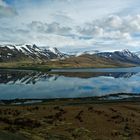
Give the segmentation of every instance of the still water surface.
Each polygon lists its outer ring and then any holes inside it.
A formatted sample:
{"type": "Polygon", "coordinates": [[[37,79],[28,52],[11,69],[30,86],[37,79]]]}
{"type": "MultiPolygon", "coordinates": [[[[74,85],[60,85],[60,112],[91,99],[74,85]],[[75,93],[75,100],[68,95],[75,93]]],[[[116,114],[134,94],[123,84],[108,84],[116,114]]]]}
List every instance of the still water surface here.
{"type": "Polygon", "coordinates": [[[24,99],[43,99],[62,98],[66,98],[87,97],[102,96],[111,94],[122,93],[128,93],[140,95],[140,67],[137,67],[133,68],[128,68],[94,69],[55,69],[50,72],[52,73],[47,73],[32,71],[28,71],[6,70],[0,70],[0,100],[5,99],[17,99],[15,98],[24,99]]]}

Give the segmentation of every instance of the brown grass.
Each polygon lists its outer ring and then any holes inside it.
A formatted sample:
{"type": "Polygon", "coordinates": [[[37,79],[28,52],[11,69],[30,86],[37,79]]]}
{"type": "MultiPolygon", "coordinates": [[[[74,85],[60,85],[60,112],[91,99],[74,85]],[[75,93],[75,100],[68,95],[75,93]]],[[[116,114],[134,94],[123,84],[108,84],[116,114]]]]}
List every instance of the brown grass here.
{"type": "Polygon", "coordinates": [[[140,102],[129,102],[107,103],[90,103],[84,104],[83,100],[81,105],[79,100],[78,103],[80,104],[71,104],[78,102],[75,100],[71,99],[67,101],[52,101],[45,103],[35,105],[13,106],[0,106],[0,132],[6,132],[15,133],[21,136],[21,135],[29,139],[51,140],[55,139],[60,140],[93,140],[97,139],[102,140],[124,140],[122,139],[131,140],[139,140],[140,136],[140,102]]]}

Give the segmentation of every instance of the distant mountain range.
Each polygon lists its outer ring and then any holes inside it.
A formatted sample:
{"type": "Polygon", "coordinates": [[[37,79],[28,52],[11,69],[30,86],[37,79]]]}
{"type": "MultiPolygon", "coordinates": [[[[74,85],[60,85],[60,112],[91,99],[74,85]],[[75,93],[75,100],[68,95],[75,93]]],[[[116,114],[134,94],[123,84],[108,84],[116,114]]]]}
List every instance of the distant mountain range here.
{"type": "Polygon", "coordinates": [[[124,62],[125,63],[140,64],[140,58],[138,57],[139,56],[133,53],[128,50],[124,50],[122,51],[109,52],[97,53],[98,56],[104,57],[110,59],[114,61],[124,62]]]}
{"type": "Polygon", "coordinates": [[[55,67],[102,67],[129,66],[133,66],[140,65],[140,59],[139,55],[140,53],[133,53],[128,50],[119,51],[109,52],[89,51],[83,52],[81,53],[79,52],[75,54],[66,54],[61,52],[56,48],[42,48],[35,45],[0,45],[0,62],[5,62],[27,60],[38,61],[46,62],[47,65],[55,67]]]}
{"type": "Polygon", "coordinates": [[[25,59],[37,60],[35,59],[42,60],[47,60],[52,59],[65,58],[66,55],[62,53],[56,48],[51,48],[45,49],[47,48],[40,48],[35,45],[0,45],[0,60],[1,62],[5,62],[11,60],[11,61],[25,59]]]}

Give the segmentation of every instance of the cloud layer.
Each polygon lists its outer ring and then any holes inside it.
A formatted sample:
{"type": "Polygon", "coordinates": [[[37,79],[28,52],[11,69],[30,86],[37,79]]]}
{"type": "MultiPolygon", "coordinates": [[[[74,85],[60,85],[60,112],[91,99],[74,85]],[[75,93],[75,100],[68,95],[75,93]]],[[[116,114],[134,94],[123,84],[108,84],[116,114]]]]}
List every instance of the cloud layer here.
{"type": "Polygon", "coordinates": [[[95,1],[95,0],[80,0],[80,4],[78,0],[42,0],[38,1],[34,0],[26,1],[28,0],[20,0],[22,1],[14,0],[9,2],[9,0],[0,0],[0,43],[35,43],[41,46],[48,46],[57,47],[65,51],[78,50],[98,50],[102,51],[111,50],[119,50],[128,48],[132,51],[138,51],[140,48],[140,12],[138,6],[134,4],[139,0],[124,0],[123,2],[120,0],[115,0],[112,2],[108,0],[105,2],[102,0],[95,1]],[[110,7],[109,6],[105,3],[109,3],[110,7]]]}
{"type": "Polygon", "coordinates": [[[14,16],[16,15],[16,11],[5,2],[6,1],[0,0],[0,18],[2,18],[14,16]]]}

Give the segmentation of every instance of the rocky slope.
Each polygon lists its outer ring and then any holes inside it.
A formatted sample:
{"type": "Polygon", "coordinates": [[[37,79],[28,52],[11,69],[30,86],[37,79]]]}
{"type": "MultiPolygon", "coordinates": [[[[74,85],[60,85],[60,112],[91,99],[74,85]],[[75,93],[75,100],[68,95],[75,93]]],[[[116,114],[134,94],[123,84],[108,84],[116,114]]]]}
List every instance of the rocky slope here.
{"type": "Polygon", "coordinates": [[[124,50],[122,51],[109,52],[97,53],[98,57],[99,56],[110,59],[111,60],[120,62],[124,63],[139,64],[140,64],[140,59],[137,55],[133,53],[128,50],[124,50]]]}
{"type": "Polygon", "coordinates": [[[140,65],[140,59],[136,54],[129,51],[130,50],[117,51],[113,52],[109,52],[87,51],[83,53],[73,54],[71,55],[65,54],[61,52],[56,48],[53,48],[39,47],[35,45],[0,45],[0,62],[19,62],[26,59],[27,63],[30,59],[31,60],[34,62],[45,62],[45,65],[52,67],[107,67],[134,66],[140,65]]]}
{"type": "Polygon", "coordinates": [[[40,48],[35,45],[0,45],[0,62],[12,61],[16,60],[17,62],[17,60],[28,59],[34,60],[38,59],[39,60],[43,60],[56,59],[65,57],[65,54],[64,54],[57,50],[57,48],[51,48],[45,49],[47,48],[40,48]]]}

